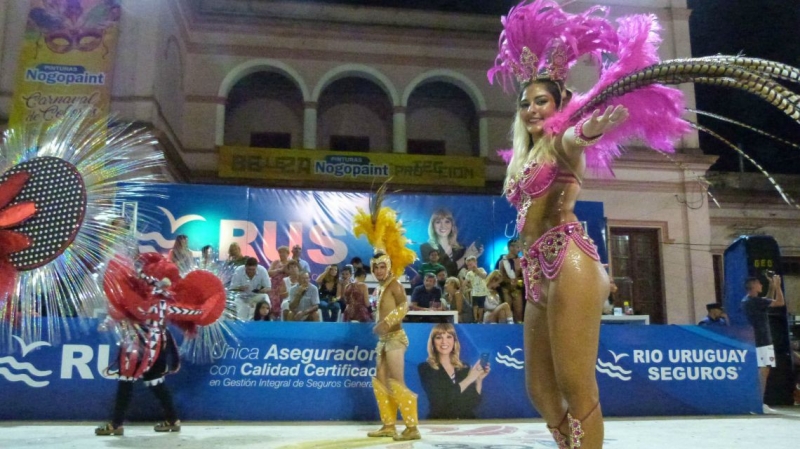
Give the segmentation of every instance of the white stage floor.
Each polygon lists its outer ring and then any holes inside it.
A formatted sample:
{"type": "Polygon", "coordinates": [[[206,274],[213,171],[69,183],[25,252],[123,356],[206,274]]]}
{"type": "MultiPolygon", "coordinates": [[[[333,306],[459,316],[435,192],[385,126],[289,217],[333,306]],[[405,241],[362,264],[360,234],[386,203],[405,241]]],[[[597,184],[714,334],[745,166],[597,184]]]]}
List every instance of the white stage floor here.
{"type": "MultiPolygon", "coordinates": [[[[120,437],[95,437],[92,429],[99,423],[77,422],[0,422],[0,448],[75,449],[115,448],[122,449],[225,449],[229,448],[334,449],[363,448],[414,449],[440,448],[461,449],[542,449],[555,447],[541,420],[529,421],[486,421],[424,422],[419,426],[424,439],[408,443],[400,443],[387,439],[366,438],[365,433],[379,426],[366,423],[339,422],[333,423],[288,423],[216,422],[185,422],[180,433],[160,434],[152,431],[152,424],[134,423],[125,426],[125,435],[120,437]]],[[[647,418],[609,418],[606,422],[606,449],[695,449],[749,449],[797,449],[800,445],[800,407],[780,407],[777,415],[762,416],[647,418]]]]}

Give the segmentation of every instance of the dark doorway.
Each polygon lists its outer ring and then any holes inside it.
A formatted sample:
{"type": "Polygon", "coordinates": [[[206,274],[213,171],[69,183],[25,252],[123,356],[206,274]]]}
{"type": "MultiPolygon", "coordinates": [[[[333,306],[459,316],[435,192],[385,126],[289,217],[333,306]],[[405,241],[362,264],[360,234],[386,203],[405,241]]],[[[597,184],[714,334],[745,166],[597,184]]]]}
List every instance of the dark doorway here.
{"type": "Polygon", "coordinates": [[[612,227],[610,241],[613,275],[615,279],[626,278],[630,285],[629,293],[631,305],[636,315],[649,315],[651,324],[665,324],[666,317],[663,290],[660,248],[659,230],[650,228],[634,228],[612,227]]]}

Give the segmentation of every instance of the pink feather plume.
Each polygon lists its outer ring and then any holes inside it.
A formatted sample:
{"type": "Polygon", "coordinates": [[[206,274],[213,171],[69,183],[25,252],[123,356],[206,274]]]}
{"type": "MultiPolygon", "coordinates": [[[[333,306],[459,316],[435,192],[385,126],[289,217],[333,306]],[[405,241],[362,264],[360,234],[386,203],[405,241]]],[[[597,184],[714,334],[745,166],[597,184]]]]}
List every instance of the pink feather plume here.
{"type": "MultiPolygon", "coordinates": [[[[596,169],[609,169],[611,161],[620,155],[620,145],[637,142],[663,152],[674,152],[674,145],[682,136],[691,130],[689,124],[681,118],[684,111],[684,101],[682,93],[677,89],[660,85],[650,85],[611,99],[598,107],[602,111],[608,106],[622,105],[628,109],[630,116],[626,122],[605,134],[599,142],[586,150],[587,166],[596,169]]],[[[599,81],[590,91],[581,95],[575,95],[565,108],[545,122],[545,131],[550,134],[559,134],[582,119],[574,114],[610,85],[625,76],[659,62],[657,49],[661,40],[658,34],[660,28],[654,15],[635,15],[619,18],[618,27],[619,45],[614,53],[619,59],[603,68],[599,81]]],[[[584,116],[592,113],[588,111],[584,116]]]]}

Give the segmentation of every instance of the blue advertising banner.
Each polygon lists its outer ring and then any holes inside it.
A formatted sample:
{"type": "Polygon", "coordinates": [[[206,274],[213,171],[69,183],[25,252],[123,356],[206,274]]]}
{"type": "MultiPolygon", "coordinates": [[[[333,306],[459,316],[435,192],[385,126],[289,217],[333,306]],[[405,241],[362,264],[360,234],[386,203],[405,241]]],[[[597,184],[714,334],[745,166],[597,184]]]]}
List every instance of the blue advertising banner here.
{"type": "MultiPolygon", "coordinates": [[[[240,344],[221,347],[213,363],[205,365],[184,365],[178,374],[168,377],[167,382],[173,392],[182,420],[378,420],[370,378],[375,374],[375,338],[369,324],[254,322],[244,324],[240,344]]],[[[596,368],[604,414],[611,416],[705,415],[761,413],[756,362],[752,344],[698,326],[603,326],[596,368]]],[[[0,387],[4,394],[0,412],[1,420],[108,419],[117,382],[101,374],[116,355],[116,347],[108,333],[91,333],[56,348],[45,342],[20,343],[18,350],[0,357],[0,387]]],[[[471,367],[483,353],[489,353],[490,371],[483,384],[481,399],[473,411],[478,418],[523,418],[536,416],[525,391],[521,325],[456,325],[462,362],[471,367]]],[[[411,345],[406,355],[406,382],[419,396],[419,417],[427,418],[431,403],[422,388],[417,368],[427,360],[427,344],[433,324],[406,324],[411,345]]],[[[129,416],[130,420],[161,419],[157,402],[139,381],[129,416]]]]}
{"type": "MultiPolygon", "coordinates": [[[[278,258],[277,247],[299,245],[303,246],[303,258],[310,264],[312,275],[320,274],[328,264],[345,264],[356,255],[367,261],[373,252],[365,238],[357,239],[351,232],[352,218],[358,207],[368,209],[369,193],[364,193],[167,184],[159,189],[162,194],[142,199],[138,203],[140,215],[148,218],[139,222],[139,244],[142,251],[169,252],[178,234],[187,234],[190,248],[198,257],[201,247],[212,245],[221,260],[225,260],[230,243],[238,243],[245,255],[257,257],[263,265],[278,258]]],[[[478,259],[479,265],[489,270],[507,249],[507,241],[517,235],[515,228],[516,212],[503,197],[484,195],[450,195],[390,194],[385,203],[399,212],[414,250],[422,257],[422,247],[437,237],[430,221],[435,216],[449,216],[453,227],[449,236],[454,244],[454,263],[471,247],[483,251],[478,259]]],[[[602,202],[577,202],[576,213],[587,225],[589,233],[597,245],[603,262],[607,262],[605,242],[605,222],[602,202]]]]}

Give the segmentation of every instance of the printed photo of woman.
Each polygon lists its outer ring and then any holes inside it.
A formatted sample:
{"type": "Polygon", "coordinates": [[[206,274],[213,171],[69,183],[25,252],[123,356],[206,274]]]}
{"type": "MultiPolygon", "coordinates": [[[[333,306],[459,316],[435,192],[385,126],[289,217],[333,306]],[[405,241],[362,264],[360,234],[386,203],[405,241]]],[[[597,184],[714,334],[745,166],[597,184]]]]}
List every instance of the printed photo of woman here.
{"type": "Polygon", "coordinates": [[[460,360],[460,343],[454,326],[448,322],[434,325],[427,343],[428,359],[417,367],[422,385],[431,407],[427,419],[476,419],[475,409],[481,402],[483,381],[489,373],[490,369],[488,361],[483,364],[479,360],[470,368],[460,360]]]}
{"type": "Polygon", "coordinates": [[[458,241],[458,228],[451,212],[446,209],[439,209],[432,214],[428,228],[428,241],[420,246],[421,260],[428,261],[431,250],[437,250],[439,254],[438,263],[446,268],[448,277],[453,276],[458,276],[459,271],[465,266],[466,258],[471,255],[479,258],[484,250],[484,246],[475,240],[465,249],[458,241]]]}

